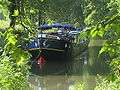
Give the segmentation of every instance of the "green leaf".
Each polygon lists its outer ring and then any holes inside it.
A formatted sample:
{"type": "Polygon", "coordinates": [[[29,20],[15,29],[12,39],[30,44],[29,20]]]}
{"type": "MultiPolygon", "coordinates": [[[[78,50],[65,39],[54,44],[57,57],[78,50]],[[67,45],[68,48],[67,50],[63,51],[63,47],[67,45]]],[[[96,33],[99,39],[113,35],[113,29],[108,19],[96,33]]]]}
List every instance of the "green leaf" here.
{"type": "Polygon", "coordinates": [[[96,13],[96,10],[94,10],[85,18],[84,22],[88,25],[92,23],[93,22],[93,18],[92,20],[94,14],[96,13]]]}
{"type": "Polygon", "coordinates": [[[91,37],[95,37],[96,36],[98,32],[97,28],[99,27],[97,25],[91,29],[90,34],[91,37]]]}
{"type": "Polygon", "coordinates": [[[18,16],[19,14],[18,8],[17,10],[14,10],[14,12],[12,16],[18,16]]]}
{"type": "Polygon", "coordinates": [[[41,0],[42,3],[44,0],[41,0]]]}
{"type": "Polygon", "coordinates": [[[98,33],[99,36],[103,37],[104,33],[104,30],[99,30],[98,33]]]}
{"type": "Polygon", "coordinates": [[[10,43],[14,45],[15,45],[17,41],[15,37],[16,36],[11,36],[8,38],[8,42],[10,45],[10,43]]]}
{"type": "Polygon", "coordinates": [[[81,32],[79,36],[79,39],[86,39],[87,35],[87,32],[81,32]]]}
{"type": "Polygon", "coordinates": [[[96,30],[92,30],[91,32],[91,36],[94,37],[97,35],[98,31],[96,30]]]}
{"type": "Polygon", "coordinates": [[[104,48],[103,46],[99,52],[99,55],[106,51],[107,49],[107,47],[104,46],[104,48]]]}
{"type": "Polygon", "coordinates": [[[27,63],[24,63],[25,59],[23,56],[21,56],[19,61],[17,61],[17,65],[22,65],[27,63]]]}
{"type": "Polygon", "coordinates": [[[31,9],[30,12],[31,14],[35,14],[35,10],[31,9]]]}

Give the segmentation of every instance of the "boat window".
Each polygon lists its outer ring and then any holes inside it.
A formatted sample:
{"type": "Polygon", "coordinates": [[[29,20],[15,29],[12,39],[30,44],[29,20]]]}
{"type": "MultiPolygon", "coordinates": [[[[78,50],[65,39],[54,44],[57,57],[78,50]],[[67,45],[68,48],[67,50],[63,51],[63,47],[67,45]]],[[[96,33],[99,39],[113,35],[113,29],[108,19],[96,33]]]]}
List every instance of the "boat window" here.
{"type": "Polygon", "coordinates": [[[65,42],[57,40],[46,40],[44,43],[45,47],[48,48],[60,49],[64,49],[65,47],[65,42]]]}

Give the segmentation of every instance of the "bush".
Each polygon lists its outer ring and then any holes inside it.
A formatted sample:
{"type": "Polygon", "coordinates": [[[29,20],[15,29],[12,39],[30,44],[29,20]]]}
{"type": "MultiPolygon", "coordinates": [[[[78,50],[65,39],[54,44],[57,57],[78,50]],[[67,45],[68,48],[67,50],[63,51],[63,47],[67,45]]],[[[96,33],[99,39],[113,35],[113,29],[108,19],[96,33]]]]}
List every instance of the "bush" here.
{"type": "Polygon", "coordinates": [[[27,67],[25,66],[21,68],[20,66],[15,66],[17,65],[13,62],[11,60],[9,57],[5,56],[5,57],[0,58],[0,90],[27,90],[28,88],[27,76],[27,72],[24,72],[24,74],[22,69],[27,70],[25,68],[27,67]]]}
{"type": "Polygon", "coordinates": [[[99,79],[98,82],[99,82],[95,88],[94,90],[120,90],[120,78],[118,78],[114,81],[110,81],[106,79],[99,79]]]}

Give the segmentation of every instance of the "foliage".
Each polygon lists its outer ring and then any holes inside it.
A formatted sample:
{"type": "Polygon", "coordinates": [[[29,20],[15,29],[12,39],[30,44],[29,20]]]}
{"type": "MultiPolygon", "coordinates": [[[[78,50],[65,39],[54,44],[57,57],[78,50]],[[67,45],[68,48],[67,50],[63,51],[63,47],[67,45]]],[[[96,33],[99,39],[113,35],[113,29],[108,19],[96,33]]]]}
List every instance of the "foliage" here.
{"type": "MultiPolygon", "coordinates": [[[[108,53],[109,54],[111,59],[110,63],[119,61],[120,60],[113,59],[119,57],[120,53],[120,41],[119,43],[120,35],[120,26],[119,22],[120,18],[119,9],[119,2],[118,2],[114,0],[109,0],[105,2],[103,1],[105,0],[101,0],[99,3],[104,2],[101,4],[105,3],[104,4],[101,8],[101,6],[97,4],[98,2],[95,2],[91,1],[93,7],[95,5],[97,6],[92,8],[94,8],[94,9],[87,17],[85,20],[89,23],[87,26],[90,27],[89,32],[89,36],[92,38],[97,39],[101,39],[106,40],[105,44],[104,45],[99,52],[99,54],[106,53],[108,53]],[[93,23],[91,21],[92,19],[93,23]],[[109,12],[104,12],[107,11],[109,12]],[[97,18],[98,17],[100,18],[97,18]]],[[[115,65],[116,67],[118,66],[116,65],[115,65]]],[[[111,69],[113,68],[112,66],[111,69]]]]}
{"type": "Polygon", "coordinates": [[[27,82],[28,83],[27,81],[26,74],[25,74],[27,70],[27,67],[23,67],[22,65],[22,67],[17,65],[11,60],[13,59],[6,56],[3,57],[1,57],[0,60],[0,73],[1,71],[0,76],[0,90],[25,90],[29,87],[28,86],[27,82]]]}
{"type": "Polygon", "coordinates": [[[86,90],[85,85],[85,83],[76,82],[74,88],[75,86],[75,90],[86,90]]]}
{"type": "Polygon", "coordinates": [[[0,10],[2,10],[3,15],[3,19],[1,20],[0,21],[2,25],[0,28],[0,42],[1,40],[0,47],[0,80],[0,90],[24,90],[28,89],[28,83],[27,81],[29,73],[28,68],[29,70],[28,61],[30,57],[29,53],[27,51],[26,52],[22,46],[26,41],[26,37],[29,38],[29,32],[28,35],[24,29],[25,27],[21,25],[21,24],[18,19],[19,19],[20,12],[19,11],[19,7],[14,5],[19,2],[16,2],[13,0],[10,2],[7,1],[7,0],[4,0],[0,1],[0,6],[3,8],[0,8],[0,10]],[[10,15],[11,22],[9,24],[9,17],[8,19],[9,14],[7,13],[6,15],[6,10],[8,13],[8,7],[9,5],[10,15]],[[5,25],[6,22],[7,27],[3,25],[5,25]],[[22,35],[19,34],[23,33],[22,34],[22,35]]]}
{"type": "Polygon", "coordinates": [[[110,65],[112,68],[111,74],[108,78],[108,79],[113,81],[119,78],[120,78],[120,58],[118,57],[116,58],[115,58],[111,61],[110,65]]]}
{"type": "Polygon", "coordinates": [[[2,16],[2,19],[6,19],[4,20],[8,19],[9,15],[8,14],[9,10],[8,12],[8,7],[7,7],[9,4],[8,0],[0,0],[0,19],[2,16]]]}
{"type": "Polygon", "coordinates": [[[79,38],[78,36],[79,40],[83,40],[87,39],[88,35],[87,37],[87,32],[82,31],[79,36],[79,38]]]}
{"type": "Polygon", "coordinates": [[[114,81],[109,81],[106,79],[99,78],[98,81],[99,81],[97,85],[94,90],[119,90],[120,88],[120,78],[119,78],[114,81]]]}
{"type": "Polygon", "coordinates": [[[27,51],[22,50],[19,45],[21,44],[19,43],[18,42],[17,37],[13,32],[14,29],[10,28],[4,32],[2,38],[3,36],[2,40],[4,41],[4,45],[1,45],[1,49],[0,64],[0,89],[3,90],[16,90],[14,89],[21,90],[21,89],[24,90],[26,88],[28,88],[28,84],[27,79],[29,74],[28,70],[29,68],[27,64],[30,56],[27,51]]]}
{"type": "Polygon", "coordinates": [[[119,60],[120,54],[120,1],[118,0],[99,0],[101,1],[96,0],[92,0],[91,2],[90,0],[90,6],[91,8],[87,9],[91,11],[87,16],[85,19],[85,22],[87,26],[87,28],[90,28],[87,30],[89,33],[89,37],[92,39],[99,39],[106,40],[105,44],[104,45],[99,52],[99,55],[104,54],[109,54],[111,61],[110,59],[108,64],[111,66],[111,72],[109,76],[105,79],[101,80],[101,81],[97,86],[95,89],[96,90],[119,90],[120,88],[120,58],[119,60]]]}

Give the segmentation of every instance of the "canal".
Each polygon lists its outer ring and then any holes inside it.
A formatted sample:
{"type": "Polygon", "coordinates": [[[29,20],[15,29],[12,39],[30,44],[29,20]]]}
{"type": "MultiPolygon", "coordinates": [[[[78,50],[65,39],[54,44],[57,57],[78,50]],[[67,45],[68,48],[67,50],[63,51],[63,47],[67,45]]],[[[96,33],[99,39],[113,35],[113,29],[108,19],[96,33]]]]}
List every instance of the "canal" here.
{"type": "Polygon", "coordinates": [[[83,49],[84,47],[85,46],[75,45],[74,46],[72,52],[72,53],[69,57],[69,58],[62,60],[58,60],[58,59],[55,61],[49,60],[41,70],[33,68],[32,71],[32,72],[29,78],[30,86],[31,90],[93,90],[96,85],[96,79],[98,74],[103,76],[107,75],[108,72],[109,74],[109,68],[107,64],[108,63],[105,63],[104,57],[99,57],[98,59],[98,52],[100,48],[100,46],[90,46],[87,48],[83,49]],[[85,89],[80,89],[83,87],[85,89]]]}

